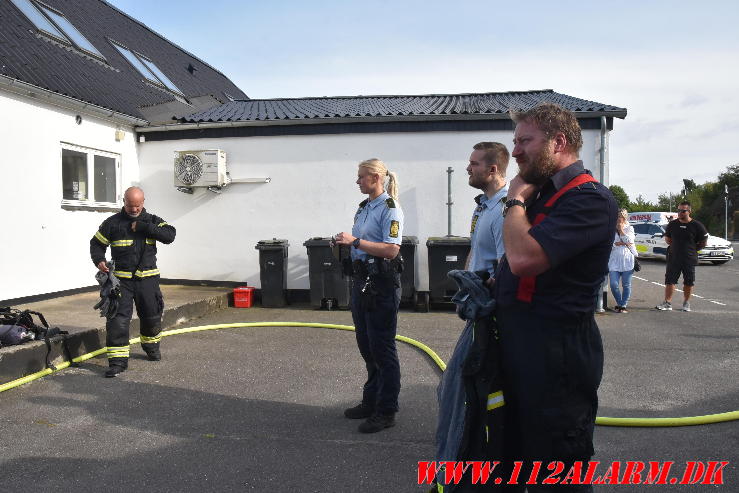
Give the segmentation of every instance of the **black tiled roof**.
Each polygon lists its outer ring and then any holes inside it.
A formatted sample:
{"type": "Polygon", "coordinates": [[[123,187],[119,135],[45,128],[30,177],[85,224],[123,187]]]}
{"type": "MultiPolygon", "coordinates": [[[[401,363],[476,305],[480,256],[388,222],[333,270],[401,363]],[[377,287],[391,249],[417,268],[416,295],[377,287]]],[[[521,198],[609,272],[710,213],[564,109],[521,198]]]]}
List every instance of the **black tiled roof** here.
{"type": "Polygon", "coordinates": [[[625,119],[627,109],[586,100],[547,90],[515,92],[439,95],[328,97],[285,99],[255,99],[229,102],[182,118],[181,122],[195,123],[212,122],[241,122],[313,120],[317,123],[326,119],[357,119],[393,117],[443,117],[472,115],[489,116],[493,118],[508,118],[508,110],[526,110],[545,102],[555,103],[574,112],[580,117],[601,115],[625,119]]]}
{"type": "MultiPolygon", "coordinates": [[[[248,97],[224,75],[204,62],[102,0],[44,0],[44,3],[60,11],[107,59],[104,63],[38,33],[34,25],[7,0],[1,0],[0,5],[0,75],[19,80],[73,98],[135,117],[146,119],[138,108],[159,105],[177,100],[173,94],[145,82],[141,76],[108,41],[108,37],[149,57],[184,94],[186,98],[211,95],[221,101],[227,100],[224,92],[236,98],[248,97]],[[187,69],[190,64],[196,69],[192,74],[187,69]]],[[[181,114],[194,110],[190,107],[181,114]]]]}

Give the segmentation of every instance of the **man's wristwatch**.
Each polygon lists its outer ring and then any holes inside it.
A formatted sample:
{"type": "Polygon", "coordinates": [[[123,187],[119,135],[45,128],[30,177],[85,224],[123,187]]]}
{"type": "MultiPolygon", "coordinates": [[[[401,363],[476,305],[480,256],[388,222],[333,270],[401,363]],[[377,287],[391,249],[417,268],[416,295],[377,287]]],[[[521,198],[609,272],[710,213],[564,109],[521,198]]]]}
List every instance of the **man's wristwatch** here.
{"type": "Polygon", "coordinates": [[[355,249],[359,249],[360,242],[360,238],[355,238],[355,240],[353,240],[352,245],[355,249]]]}
{"type": "Polygon", "coordinates": [[[506,201],[502,210],[502,216],[505,217],[507,213],[508,210],[512,207],[517,206],[521,206],[525,211],[526,207],[525,203],[517,199],[510,199],[506,201]]]}

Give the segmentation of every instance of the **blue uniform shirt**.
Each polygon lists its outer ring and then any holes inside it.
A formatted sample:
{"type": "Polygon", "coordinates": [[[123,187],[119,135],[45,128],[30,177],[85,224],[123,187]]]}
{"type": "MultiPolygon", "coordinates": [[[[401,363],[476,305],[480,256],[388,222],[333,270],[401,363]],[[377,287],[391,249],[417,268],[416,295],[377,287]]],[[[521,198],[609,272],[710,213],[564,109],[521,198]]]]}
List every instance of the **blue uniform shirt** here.
{"type": "Polygon", "coordinates": [[[490,198],[485,194],[479,195],[476,199],[478,205],[473,214],[470,233],[471,237],[471,251],[469,264],[467,270],[474,271],[488,271],[492,276],[494,268],[493,262],[500,259],[504,254],[503,233],[503,222],[502,211],[508,188],[505,186],[490,198]]]}
{"type": "MultiPolygon", "coordinates": [[[[363,240],[375,242],[396,244],[400,245],[402,241],[403,213],[399,205],[384,192],[371,201],[366,200],[361,203],[355,215],[352,235],[363,240]]],[[[352,260],[366,260],[368,256],[367,252],[351,247],[351,254],[352,260]]]]}
{"type": "MultiPolygon", "coordinates": [[[[608,261],[616,228],[617,208],[615,200],[608,188],[597,182],[589,182],[569,190],[558,199],[543,221],[529,230],[529,234],[539,243],[550,261],[551,268],[537,276],[532,302],[529,307],[539,315],[552,318],[561,318],[594,311],[598,292],[605,276],[608,272],[608,261]]],[[[544,205],[547,200],[579,174],[588,173],[580,160],[553,175],[541,188],[537,197],[527,208],[526,215],[532,223],[537,214],[545,211],[544,205]]],[[[505,258],[501,263],[495,285],[497,306],[503,309],[517,303],[517,292],[520,278],[513,275],[505,258]]]]}

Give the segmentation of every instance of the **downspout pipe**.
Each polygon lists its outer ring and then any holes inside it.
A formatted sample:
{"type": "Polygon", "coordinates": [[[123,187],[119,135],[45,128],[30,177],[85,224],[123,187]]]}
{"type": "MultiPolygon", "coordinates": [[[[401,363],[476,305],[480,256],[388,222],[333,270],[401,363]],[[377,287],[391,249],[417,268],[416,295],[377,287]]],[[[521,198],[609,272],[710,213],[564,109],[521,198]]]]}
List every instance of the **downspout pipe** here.
{"type": "Polygon", "coordinates": [[[452,167],[447,167],[448,181],[448,199],[447,203],[448,209],[448,229],[447,236],[452,236],[452,207],[453,203],[452,198],[452,174],[454,171],[452,167]]]}
{"type": "MultiPolygon", "coordinates": [[[[599,171],[599,179],[602,184],[607,187],[609,184],[607,175],[606,177],[607,161],[606,163],[607,157],[606,149],[607,143],[607,121],[605,116],[600,116],[600,148],[599,171]]],[[[598,296],[596,311],[600,313],[604,312],[607,306],[607,290],[608,283],[607,278],[605,278],[598,296]]]]}
{"type": "Polygon", "coordinates": [[[607,165],[607,152],[606,154],[608,136],[607,121],[606,116],[600,116],[600,162],[599,177],[602,184],[609,187],[609,181],[606,175],[607,165]]]}

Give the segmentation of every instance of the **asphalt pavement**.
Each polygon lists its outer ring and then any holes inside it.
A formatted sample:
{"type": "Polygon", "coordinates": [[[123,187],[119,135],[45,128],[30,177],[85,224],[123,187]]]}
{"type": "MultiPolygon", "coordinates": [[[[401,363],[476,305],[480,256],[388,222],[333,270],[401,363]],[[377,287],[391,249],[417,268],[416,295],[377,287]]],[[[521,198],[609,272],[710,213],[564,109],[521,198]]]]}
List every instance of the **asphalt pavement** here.
{"type": "MultiPolygon", "coordinates": [[[[403,377],[397,426],[376,434],[364,435],[357,431],[358,422],[343,418],[343,409],[358,404],[365,372],[351,331],[291,326],[208,330],[164,338],[162,362],[148,362],[139,347],[133,347],[129,370],[116,379],[103,379],[106,361],[100,357],[0,394],[2,491],[144,491],[375,492],[418,492],[417,463],[433,459],[436,418],[436,389],[440,373],[428,356],[410,345],[398,343],[403,377]]],[[[661,301],[664,263],[647,261],[635,280],[630,314],[607,313],[596,316],[604,341],[606,362],[600,393],[600,417],[680,417],[739,410],[739,280],[732,262],[724,266],[699,266],[693,312],[657,312],[651,308],[661,301]]],[[[724,486],[651,485],[648,491],[739,491],[739,421],[677,428],[595,428],[596,459],[604,464],[622,461],[675,461],[673,476],[678,476],[687,461],[730,461],[723,471],[724,486]]],[[[348,311],[316,311],[302,305],[282,309],[222,308],[193,321],[181,316],[179,327],[241,322],[314,322],[352,325],[348,311]]],[[[398,333],[423,342],[447,361],[464,324],[451,312],[416,313],[401,310],[398,333]]],[[[599,486],[596,491],[644,491],[646,486],[599,486]]]]}

